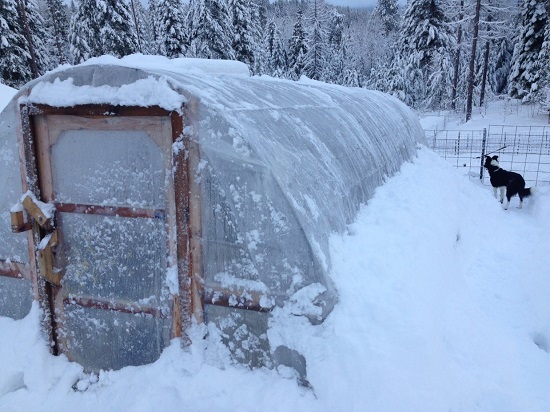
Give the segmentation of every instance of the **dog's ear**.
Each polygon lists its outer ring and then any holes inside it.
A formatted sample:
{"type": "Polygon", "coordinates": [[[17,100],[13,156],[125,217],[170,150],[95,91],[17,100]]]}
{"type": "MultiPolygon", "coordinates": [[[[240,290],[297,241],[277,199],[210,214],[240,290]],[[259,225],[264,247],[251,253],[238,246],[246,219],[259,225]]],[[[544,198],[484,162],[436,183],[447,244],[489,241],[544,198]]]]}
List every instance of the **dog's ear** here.
{"type": "Polygon", "coordinates": [[[498,160],[498,156],[496,155],[491,158],[494,160],[498,160]]]}

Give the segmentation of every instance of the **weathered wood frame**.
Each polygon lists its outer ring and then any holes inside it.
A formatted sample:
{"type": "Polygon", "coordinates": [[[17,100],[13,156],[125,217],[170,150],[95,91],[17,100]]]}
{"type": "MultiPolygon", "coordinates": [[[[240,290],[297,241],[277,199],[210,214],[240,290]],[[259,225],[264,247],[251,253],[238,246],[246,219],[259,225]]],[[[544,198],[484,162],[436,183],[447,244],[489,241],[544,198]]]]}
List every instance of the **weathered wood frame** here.
{"type": "MultiPolygon", "coordinates": [[[[115,117],[167,117],[170,121],[173,147],[181,144],[183,150],[174,150],[169,148],[172,153],[173,187],[167,189],[173,193],[173,201],[168,202],[167,220],[168,232],[168,255],[175,257],[177,261],[169,260],[168,265],[177,265],[180,285],[179,294],[173,295],[172,318],[172,337],[182,336],[183,345],[191,342],[185,335],[185,330],[192,324],[190,316],[194,316],[200,323],[203,319],[203,306],[201,286],[200,209],[200,205],[193,204],[200,201],[198,188],[190,182],[191,150],[199,151],[196,147],[190,149],[190,136],[184,134],[184,121],[180,113],[167,111],[159,107],[128,107],[101,105],[86,105],[68,108],[56,108],[44,105],[22,105],[20,109],[21,121],[20,142],[22,163],[23,189],[30,190],[39,198],[41,182],[38,162],[41,155],[37,152],[36,121],[37,116],[54,116],[58,115],[96,118],[115,117]],[[175,226],[175,233],[170,232],[175,226]]],[[[54,345],[54,353],[57,353],[58,339],[55,333],[55,323],[53,317],[57,286],[41,280],[40,271],[36,256],[36,247],[41,237],[39,228],[35,225],[34,230],[28,234],[31,263],[25,266],[25,274],[32,278],[35,291],[35,298],[39,299],[50,320],[47,327],[54,345]]],[[[153,217],[149,210],[138,210],[126,208],[114,208],[67,204],[58,204],[60,211],[103,214],[110,215],[153,217]]],[[[107,302],[83,302],[79,304],[133,313],[136,308],[126,305],[119,307],[109,307],[107,302]]],[[[20,266],[2,264],[0,270],[14,277],[19,277],[15,270],[20,266]]],[[[189,116],[191,111],[184,109],[185,116],[189,116]]],[[[153,215],[163,212],[154,210],[153,215]]],[[[149,314],[161,316],[160,312],[149,314]]]]}

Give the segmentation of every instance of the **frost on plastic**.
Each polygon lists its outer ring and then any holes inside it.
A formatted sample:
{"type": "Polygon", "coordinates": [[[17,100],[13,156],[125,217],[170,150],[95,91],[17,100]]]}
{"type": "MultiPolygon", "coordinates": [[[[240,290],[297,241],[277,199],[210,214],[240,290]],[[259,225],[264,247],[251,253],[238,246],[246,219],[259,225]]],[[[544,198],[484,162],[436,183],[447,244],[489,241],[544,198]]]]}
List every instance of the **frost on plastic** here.
{"type": "MultiPolygon", "coordinates": [[[[29,259],[25,233],[13,234],[11,230],[10,212],[19,202],[22,192],[18,145],[17,140],[17,119],[15,110],[11,110],[14,102],[10,102],[6,110],[0,113],[0,260],[27,263],[29,259]]],[[[30,311],[32,301],[31,284],[28,280],[4,278],[0,276],[0,316],[8,316],[16,318],[22,318],[30,311]]]]}
{"type": "MultiPolygon", "coordinates": [[[[57,253],[57,262],[64,270],[62,289],[66,300],[59,332],[63,343],[74,360],[91,370],[116,369],[129,365],[138,365],[154,361],[169,343],[171,318],[168,302],[168,288],[165,284],[167,269],[166,222],[163,213],[154,218],[147,218],[60,213],[57,220],[64,236],[57,253]],[[116,311],[76,305],[73,301],[83,299],[109,303],[122,310],[116,311]],[[144,312],[134,313],[136,306],[149,308],[144,312]]],[[[166,200],[166,175],[162,150],[144,132],[114,131],[70,130],[63,133],[52,147],[53,185],[60,202],[157,209],[164,209],[166,200]]]]}

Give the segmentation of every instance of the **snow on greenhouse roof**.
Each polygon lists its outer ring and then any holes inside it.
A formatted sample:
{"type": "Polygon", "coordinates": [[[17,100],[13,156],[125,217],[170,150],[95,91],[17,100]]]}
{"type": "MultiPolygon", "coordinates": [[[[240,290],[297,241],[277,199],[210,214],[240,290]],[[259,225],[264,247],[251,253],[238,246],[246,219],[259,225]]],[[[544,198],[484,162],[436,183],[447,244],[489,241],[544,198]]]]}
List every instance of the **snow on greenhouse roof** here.
{"type": "Polygon", "coordinates": [[[40,104],[46,104],[58,107],[69,107],[81,104],[110,104],[124,106],[141,106],[145,107],[158,106],[168,110],[180,110],[185,98],[179,93],[174,90],[175,86],[172,79],[174,75],[186,73],[194,76],[231,75],[249,76],[248,67],[243,63],[235,61],[186,58],[169,59],[161,56],[148,56],[137,54],[118,59],[112,56],[103,56],[91,59],[77,66],[72,67],[68,65],[61,66],[50,74],[45,76],[46,80],[34,85],[28,98],[21,100],[40,104]],[[87,66],[113,66],[114,77],[105,76],[101,79],[92,79],[104,84],[88,84],[79,82],[72,76],[61,81],[57,75],[63,72],[73,72],[75,68],[83,68],[87,66]],[[114,66],[141,70],[145,72],[157,72],[158,76],[148,76],[144,78],[132,78],[127,75],[115,70],[114,66]]]}

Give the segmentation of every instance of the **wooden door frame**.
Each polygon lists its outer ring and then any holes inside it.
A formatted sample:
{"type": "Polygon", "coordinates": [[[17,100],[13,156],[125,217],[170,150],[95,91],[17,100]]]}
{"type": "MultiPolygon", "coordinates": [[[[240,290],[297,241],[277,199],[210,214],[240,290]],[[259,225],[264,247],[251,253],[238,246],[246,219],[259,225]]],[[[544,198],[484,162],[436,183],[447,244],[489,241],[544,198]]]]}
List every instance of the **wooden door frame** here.
{"type": "MultiPolygon", "coordinates": [[[[37,104],[22,104],[20,108],[21,123],[20,144],[21,149],[23,190],[30,190],[40,200],[40,182],[37,147],[36,116],[53,115],[62,115],[94,118],[148,116],[169,118],[172,132],[172,166],[174,187],[166,189],[173,192],[168,203],[169,231],[175,226],[175,243],[169,235],[167,256],[176,256],[177,262],[167,262],[178,267],[179,293],[173,296],[171,337],[181,337],[183,346],[191,343],[185,331],[192,325],[192,316],[199,322],[203,322],[202,273],[200,235],[200,193],[193,177],[198,163],[198,149],[190,134],[184,133],[184,120],[191,122],[195,107],[183,107],[181,112],[166,110],[157,106],[151,107],[134,107],[103,105],[86,105],[64,108],[60,108],[37,104]],[[173,150],[180,145],[183,150],[173,150]]],[[[55,296],[55,286],[44,280],[40,275],[35,252],[40,241],[40,229],[36,227],[28,233],[31,276],[35,292],[35,298],[39,300],[46,315],[43,326],[47,331],[54,344],[53,353],[58,354],[58,344],[54,326],[54,314],[52,296],[55,296]]]]}

